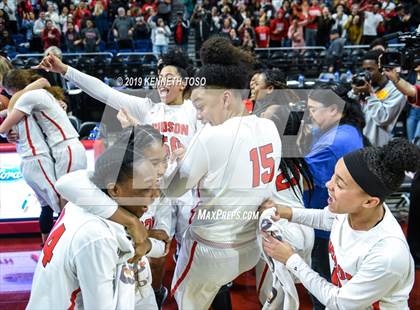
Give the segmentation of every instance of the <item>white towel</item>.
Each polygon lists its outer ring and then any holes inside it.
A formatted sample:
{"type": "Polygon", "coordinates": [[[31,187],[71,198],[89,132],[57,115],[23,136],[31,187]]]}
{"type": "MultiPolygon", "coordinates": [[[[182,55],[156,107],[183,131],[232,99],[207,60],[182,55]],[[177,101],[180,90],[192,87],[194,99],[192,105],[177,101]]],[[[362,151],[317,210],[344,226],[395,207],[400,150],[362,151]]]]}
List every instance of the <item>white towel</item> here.
{"type": "Polygon", "coordinates": [[[267,263],[271,272],[274,276],[271,291],[263,307],[264,310],[278,309],[297,310],[299,307],[299,299],[295,284],[295,279],[287,269],[284,264],[273,259],[265,254],[262,248],[262,240],[261,231],[269,232],[274,237],[280,240],[285,240],[298,252],[310,252],[313,244],[313,231],[304,229],[302,230],[298,224],[290,223],[285,219],[281,219],[275,222],[271,217],[275,214],[275,207],[264,211],[260,217],[258,227],[259,231],[257,235],[264,259],[267,263]]]}

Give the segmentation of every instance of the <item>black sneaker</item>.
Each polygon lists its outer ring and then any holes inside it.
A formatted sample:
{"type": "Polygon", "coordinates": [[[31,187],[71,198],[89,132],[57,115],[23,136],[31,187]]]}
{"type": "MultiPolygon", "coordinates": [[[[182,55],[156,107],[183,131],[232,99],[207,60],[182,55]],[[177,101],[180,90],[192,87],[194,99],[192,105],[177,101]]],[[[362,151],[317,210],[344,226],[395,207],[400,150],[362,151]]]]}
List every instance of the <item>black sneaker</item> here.
{"type": "Polygon", "coordinates": [[[154,291],[155,295],[156,302],[158,307],[158,309],[162,309],[162,306],[163,304],[167,298],[168,294],[168,289],[165,287],[163,286],[159,289],[154,291]]]}

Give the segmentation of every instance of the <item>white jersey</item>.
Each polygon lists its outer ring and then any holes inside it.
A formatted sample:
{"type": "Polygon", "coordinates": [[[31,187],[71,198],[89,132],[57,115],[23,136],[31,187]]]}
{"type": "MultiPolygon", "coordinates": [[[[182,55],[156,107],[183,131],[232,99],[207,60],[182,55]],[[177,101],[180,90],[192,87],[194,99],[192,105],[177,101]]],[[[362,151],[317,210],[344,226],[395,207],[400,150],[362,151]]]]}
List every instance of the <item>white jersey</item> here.
{"type": "Polygon", "coordinates": [[[413,286],[415,273],[413,260],[410,254],[409,248],[400,226],[388,208],[384,206],[385,212],[384,219],[369,231],[356,231],[349,226],[348,214],[332,214],[327,207],[323,210],[293,209],[292,221],[320,229],[331,230],[329,250],[332,274],[331,279],[332,284],[323,279],[305,264],[299,256],[295,254],[290,257],[286,265],[288,269],[296,275],[313,295],[329,309],[408,309],[408,300],[410,292],[413,286]]]}
{"type": "Polygon", "coordinates": [[[32,286],[31,295],[27,309],[75,309],[73,307],[91,309],[115,309],[118,302],[118,296],[119,280],[131,284],[134,290],[134,280],[127,275],[123,277],[117,273],[118,266],[134,255],[134,250],[131,243],[126,236],[123,226],[108,221],[88,213],[74,204],[68,203],[63,210],[59,219],[51,232],[42,252],[37,265],[32,286]]]}
{"type": "Polygon", "coordinates": [[[191,224],[191,231],[194,236],[211,242],[237,244],[250,241],[256,239],[257,219],[254,214],[264,199],[271,197],[272,185],[281,157],[281,142],[274,122],[251,115],[242,117],[234,117],[217,126],[206,126],[195,136],[188,149],[177,173],[174,180],[165,179],[165,184],[170,184],[169,188],[164,189],[169,197],[176,197],[184,193],[187,189],[196,185],[201,200],[196,209],[195,216],[191,224]]]}
{"type": "Polygon", "coordinates": [[[288,172],[291,178],[291,182],[288,181],[284,173],[279,169],[277,172],[276,182],[273,185],[272,199],[275,203],[283,206],[294,207],[302,207],[304,206],[302,193],[300,189],[303,189],[303,177],[299,172],[299,179],[295,179],[291,173],[292,172],[288,172]]]}
{"type": "MultiPolygon", "coordinates": [[[[57,190],[64,199],[78,205],[89,213],[106,218],[111,217],[118,207],[117,203],[98,188],[91,180],[93,172],[86,170],[79,170],[66,174],[57,181],[55,186],[57,190]]],[[[149,206],[147,210],[140,219],[148,230],[153,229],[163,229],[169,236],[171,221],[171,215],[168,211],[166,216],[160,216],[158,209],[171,206],[158,199],[149,206]]],[[[147,255],[149,257],[162,257],[165,251],[165,242],[151,238],[149,238],[152,243],[152,247],[150,251],[147,255]]]]}
{"type": "Polygon", "coordinates": [[[148,98],[143,98],[123,93],[116,90],[108,86],[98,79],[83,73],[69,66],[64,77],[72,82],[89,95],[117,110],[125,109],[142,124],[146,124],[151,125],[155,128],[164,136],[165,144],[168,148],[168,152],[171,153],[181,146],[186,147],[189,145],[200,123],[196,117],[196,110],[190,100],[185,100],[182,105],[168,105],[164,103],[154,103],[148,98]]]}
{"type": "Polygon", "coordinates": [[[46,137],[48,145],[52,148],[61,142],[80,137],[69,120],[65,111],[64,111],[51,93],[44,89],[35,90],[29,91],[23,94],[17,101],[14,108],[28,115],[33,115],[46,137]]]}
{"type": "Polygon", "coordinates": [[[19,155],[23,158],[35,156],[40,155],[50,155],[50,150],[46,142],[42,132],[40,128],[32,115],[26,115],[15,127],[14,125],[13,131],[17,133],[19,137],[16,146],[16,150],[19,155]]]}

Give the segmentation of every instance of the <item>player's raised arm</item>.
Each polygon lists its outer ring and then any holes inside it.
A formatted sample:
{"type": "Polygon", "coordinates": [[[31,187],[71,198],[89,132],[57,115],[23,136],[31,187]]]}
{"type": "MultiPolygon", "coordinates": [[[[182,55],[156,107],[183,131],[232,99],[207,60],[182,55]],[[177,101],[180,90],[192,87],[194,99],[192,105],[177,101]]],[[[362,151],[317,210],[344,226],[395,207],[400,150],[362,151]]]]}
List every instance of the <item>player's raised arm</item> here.
{"type": "Polygon", "coordinates": [[[144,116],[150,108],[151,102],[149,99],[125,94],[110,87],[98,79],[94,77],[81,72],[65,64],[57,57],[51,54],[43,58],[43,59],[38,66],[34,67],[36,69],[41,69],[62,74],[67,79],[72,82],[89,95],[105,104],[110,106],[117,110],[124,108],[134,116],[140,120],[142,120],[144,116]]]}

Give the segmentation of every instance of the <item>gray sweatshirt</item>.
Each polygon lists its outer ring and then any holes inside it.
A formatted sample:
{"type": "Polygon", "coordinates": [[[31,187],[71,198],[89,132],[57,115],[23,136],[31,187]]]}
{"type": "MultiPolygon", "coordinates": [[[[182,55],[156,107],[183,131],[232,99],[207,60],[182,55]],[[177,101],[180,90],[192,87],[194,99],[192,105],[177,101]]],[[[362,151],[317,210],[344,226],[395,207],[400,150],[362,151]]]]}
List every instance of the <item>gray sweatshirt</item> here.
{"type": "Polygon", "coordinates": [[[367,102],[361,106],[365,116],[366,125],[363,131],[364,134],[374,146],[381,146],[386,144],[392,137],[391,133],[396,123],[398,118],[406,103],[406,98],[394,85],[390,80],[383,89],[374,88],[375,94],[371,95],[366,98],[367,102]]]}

